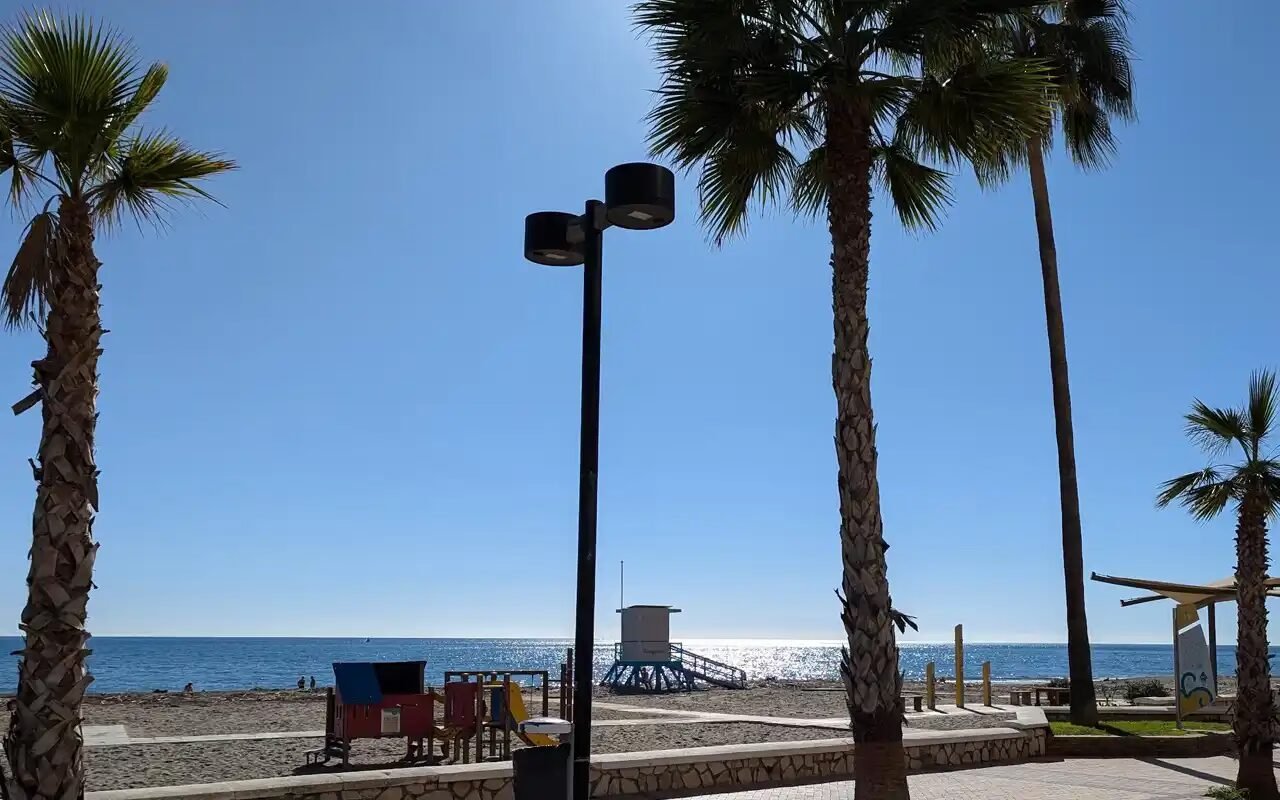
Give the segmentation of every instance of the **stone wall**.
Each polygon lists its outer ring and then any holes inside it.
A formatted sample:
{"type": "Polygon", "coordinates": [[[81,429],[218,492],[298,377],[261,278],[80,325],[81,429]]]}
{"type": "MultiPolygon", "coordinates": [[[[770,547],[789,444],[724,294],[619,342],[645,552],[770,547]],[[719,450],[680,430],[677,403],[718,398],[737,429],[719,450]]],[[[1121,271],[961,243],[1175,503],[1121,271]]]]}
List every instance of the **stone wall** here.
{"type": "MultiPolygon", "coordinates": [[[[719,791],[850,778],[853,773],[853,739],[842,739],[721,746],[598,756],[592,758],[592,797],[656,800],[711,790],[719,791]]],[[[513,800],[511,763],[500,763],[337,773],[190,786],[124,790],[88,793],[86,800],[513,800]]],[[[1047,725],[1010,723],[1011,727],[958,731],[908,731],[904,741],[906,762],[910,771],[925,771],[1021,761],[1045,755],[1047,725]]]]}
{"type": "Polygon", "coordinates": [[[86,800],[513,800],[511,762],[488,764],[359,771],[171,787],[120,790],[86,793],[86,800]]]}
{"type": "MultiPolygon", "coordinates": [[[[592,797],[649,799],[671,797],[696,790],[728,790],[851,778],[853,774],[853,739],[836,739],[805,742],[699,748],[593,759],[592,797]]],[[[905,755],[909,771],[919,772],[1022,761],[1045,755],[1047,727],[1027,730],[995,729],[943,732],[919,732],[906,738],[905,755]]]]}

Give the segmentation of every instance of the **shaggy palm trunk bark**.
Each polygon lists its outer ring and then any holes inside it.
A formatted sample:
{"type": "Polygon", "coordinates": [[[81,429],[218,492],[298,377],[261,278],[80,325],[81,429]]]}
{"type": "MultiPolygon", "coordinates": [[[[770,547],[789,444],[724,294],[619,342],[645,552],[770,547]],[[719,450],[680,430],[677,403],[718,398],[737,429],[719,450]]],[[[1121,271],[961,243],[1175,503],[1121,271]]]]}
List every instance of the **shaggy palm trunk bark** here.
{"type": "Polygon", "coordinates": [[[1236,534],[1238,603],[1237,664],[1238,693],[1235,708],[1234,730],[1239,748],[1237,787],[1248,790],[1250,800],[1275,800],[1279,796],[1272,763],[1272,704],[1267,634],[1266,583],[1269,562],[1267,549],[1266,504],[1251,490],[1241,503],[1236,534]]]}
{"type": "Polygon", "coordinates": [[[1041,143],[1037,138],[1028,141],[1028,157],[1040,256],[1048,338],[1059,473],[1063,556],[1067,620],[1068,655],[1070,678],[1070,719],[1076,725],[1096,726],[1099,717],[1093,680],[1086,610],[1082,538],[1065,336],[1053,226],[1041,143]]]}
{"type": "Polygon", "coordinates": [[[36,383],[42,392],[43,427],[38,453],[37,484],[27,602],[19,625],[25,637],[15,709],[4,746],[11,766],[12,800],[77,800],[84,795],[80,701],[93,678],[86,672],[86,613],[97,546],[92,539],[92,523],[97,504],[97,473],[94,458],[98,356],[101,333],[97,275],[99,264],[93,252],[93,230],[88,207],[81,198],[63,198],[59,212],[66,250],[51,289],[46,331],[47,355],[33,364],[36,383]]]}
{"type": "Polygon", "coordinates": [[[826,144],[830,186],[828,210],[832,247],[834,334],[833,383],[837,404],[835,437],[841,521],[843,623],[848,641],[840,664],[855,745],[855,796],[856,800],[904,800],[909,797],[902,737],[901,682],[889,594],[877,474],[877,455],[871,397],[871,360],[867,351],[869,327],[867,309],[870,246],[872,157],[869,112],[834,97],[829,101],[826,144]]]}

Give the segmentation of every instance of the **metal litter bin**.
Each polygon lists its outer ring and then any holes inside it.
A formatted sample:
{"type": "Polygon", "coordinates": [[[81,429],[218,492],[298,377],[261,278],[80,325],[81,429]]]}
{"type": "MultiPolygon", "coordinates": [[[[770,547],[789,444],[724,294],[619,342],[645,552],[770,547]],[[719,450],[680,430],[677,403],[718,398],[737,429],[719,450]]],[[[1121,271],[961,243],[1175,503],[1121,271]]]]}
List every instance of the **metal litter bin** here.
{"type": "Polygon", "coordinates": [[[558,737],[561,744],[553,746],[529,747],[512,752],[513,770],[513,788],[514,800],[571,800],[571,744],[569,740],[573,725],[563,719],[537,717],[519,723],[518,728],[521,734],[536,734],[558,737]]]}

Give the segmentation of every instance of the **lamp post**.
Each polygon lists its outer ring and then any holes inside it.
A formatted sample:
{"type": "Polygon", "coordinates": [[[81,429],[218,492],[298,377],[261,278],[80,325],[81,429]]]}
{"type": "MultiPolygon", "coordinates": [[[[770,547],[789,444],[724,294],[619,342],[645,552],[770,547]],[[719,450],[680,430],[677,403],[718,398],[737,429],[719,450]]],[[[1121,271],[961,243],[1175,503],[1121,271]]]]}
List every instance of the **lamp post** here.
{"type": "Polygon", "coordinates": [[[674,220],[674,177],[671,171],[656,164],[630,163],[613,167],[605,174],[605,202],[589,198],[580,217],[565,212],[536,212],[525,217],[524,253],[527,260],[546,266],[584,266],[580,457],[579,491],[574,686],[572,746],[572,800],[588,800],[594,641],[601,327],[602,233],[611,226],[635,230],[662,228],[674,220]]]}

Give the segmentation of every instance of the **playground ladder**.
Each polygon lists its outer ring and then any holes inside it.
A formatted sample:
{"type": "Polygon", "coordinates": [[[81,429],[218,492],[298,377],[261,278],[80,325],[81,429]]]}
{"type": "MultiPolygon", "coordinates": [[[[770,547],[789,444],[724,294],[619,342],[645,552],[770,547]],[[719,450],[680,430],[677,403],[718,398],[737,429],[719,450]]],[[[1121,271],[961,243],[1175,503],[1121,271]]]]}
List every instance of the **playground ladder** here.
{"type": "Polygon", "coordinates": [[[747,688],[745,671],[731,665],[686,650],[679,644],[671,643],[671,661],[680,663],[683,670],[692,677],[722,688],[739,689],[747,688]]]}

